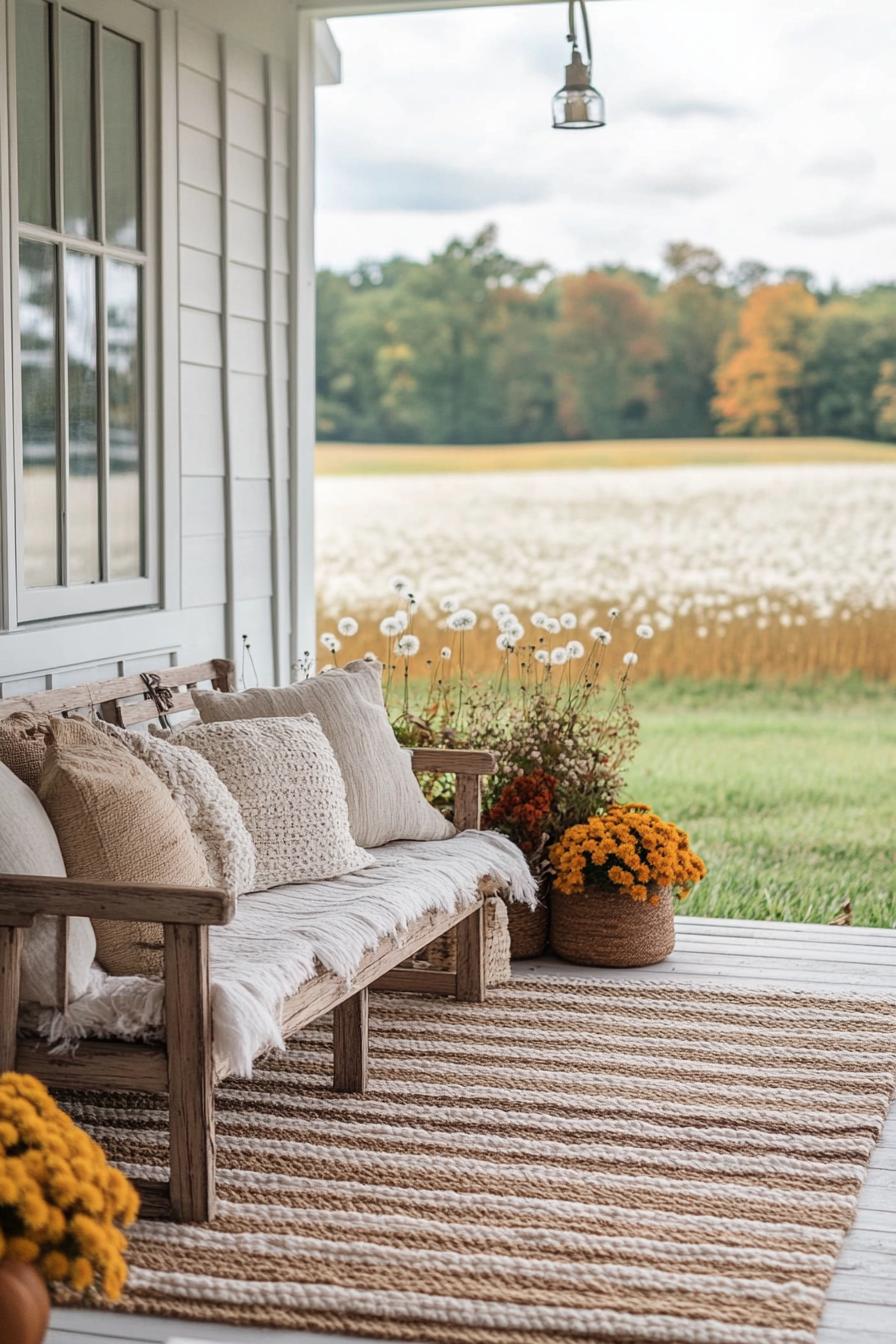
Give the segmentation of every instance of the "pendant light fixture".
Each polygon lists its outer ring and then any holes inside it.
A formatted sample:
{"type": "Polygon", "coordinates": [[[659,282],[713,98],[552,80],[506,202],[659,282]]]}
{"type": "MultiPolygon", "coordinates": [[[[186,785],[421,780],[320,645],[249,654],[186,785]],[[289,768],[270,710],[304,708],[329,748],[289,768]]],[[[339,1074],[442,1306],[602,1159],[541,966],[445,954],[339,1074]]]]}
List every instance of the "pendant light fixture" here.
{"type": "Polygon", "coordinates": [[[565,83],[552,99],[553,128],[576,130],[596,128],[605,125],[605,106],[603,97],[591,84],[592,51],[587,13],[584,0],[570,0],[568,11],[568,32],[567,39],[572,45],[570,62],[566,67],[565,83]],[[580,9],[587,61],[583,59],[579,49],[575,18],[576,2],[580,9]]]}

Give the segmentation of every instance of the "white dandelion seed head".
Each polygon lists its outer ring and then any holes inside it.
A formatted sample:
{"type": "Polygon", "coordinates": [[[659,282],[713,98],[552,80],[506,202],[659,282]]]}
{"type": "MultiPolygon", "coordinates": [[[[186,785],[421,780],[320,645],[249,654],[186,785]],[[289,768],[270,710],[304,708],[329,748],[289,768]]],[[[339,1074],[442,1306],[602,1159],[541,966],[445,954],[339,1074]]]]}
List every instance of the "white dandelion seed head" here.
{"type": "Polygon", "coordinates": [[[627,667],[632,667],[636,665],[638,661],[638,655],[634,651],[630,651],[625,653],[622,660],[624,665],[627,667]]]}
{"type": "Polygon", "coordinates": [[[377,655],[371,651],[368,651],[363,654],[362,661],[375,664],[379,662],[379,659],[377,655]]]}
{"type": "Polygon", "coordinates": [[[506,630],[502,632],[508,634],[517,642],[524,638],[525,634],[525,630],[522,624],[518,620],[506,630]]]}
{"type": "Polygon", "coordinates": [[[395,593],[402,596],[406,596],[412,594],[414,586],[413,582],[408,576],[400,574],[396,574],[391,576],[388,582],[389,588],[395,593]]]}
{"type": "Polygon", "coordinates": [[[448,646],[443,646],[440,651],[440,656],[443,661],[449,661],[452,656],[452,649],[448,646]]]}
{"type": "Polygon", "coordinates": [[[338,621],[337,628],[339,634],[345,637],[351,637],[357,634],[359,628],[358,621],[350,615],[342,618],[338,621]]]}
{"type": "Polygon", "coordinates": [[[557,618],[547,617],[543,628],[544,628],[547,634],[556,635],[560,633],[562,628],[560,622],[557,618]]]}
{"type": "Polygon", "coordinates": [[[608,611],[608,615],[611,619],[615,620],[620,614],[620,609],[616,607],[611,607],[608,611]]]}
{"type": "Polygon", "coordinates": [[[461,632],[470,630],[474,628],[478,619],[475,612],[468,608],[461,608],[451,615],[448,621],[448,627],[452,630],[461,632]]]}
{"type": "Polygon", "coordinates": [[[708,629],[705,625],[701,625],[696,628],[696,634],[698,638],[703,639],[707,638],[708,634],[708,629]]]}
{"type": "Polygon", "coordinates": [[[418,637],[412,634],[404,634],[396,641],[395,648],[395,652],[402,657],[409,658],[417,654],[420,648],[420,641],[418,637]]]}
{"type": "Polygon", "coordinates": [[[447,614],[451,614],[455,612],[459,609],[460,603],[458,598],[454,596],[444,596],[439,603],[439,607],[442,612],[447,614]]]}
{"type": "Polygon", "coordinates": [[[380,621],[379,629],[381,634],[387,637],[395,637],[402,633],[404,626],[398,618],[394,616],[389,616],[380,621]]]}
{"type": "Polygon", "coordinates": [[[575,660],[581,659],[585,653],[584,645],[578,640],[569,640],[566,645],[566,651],[570,659],[575,660]]]}
{"type": "Polygon", "coordinates": [[[545,624],[549,619],[544,611],[538,610],[531,615],[531,622],[534,627],[541,629],[545,628],[545,624]]]}
{"type": "Polygon", "coordinates": [[[652,638],[655,633],[652,626],[644,622],[636,627],[636,634],[639,639],[648,640],[652,638]]]}
{"type": "Polygon", "coordinates": [[[561,666],[567,663],[569,656],[566,648],[561,646],[552,650],[550,654],[550,661],[553,666],[561,666]]]}
{"type": "Polygon", "coordinates": [[[567,611],[561,614],[560,618],[560,624],[563,629],[571,630],[576,628],[578,624],[578,619],[574,612],[567,611]]]}
{"type": "Polygon", "coordinates": [[[535,660],[541,664],[547,664],[550,660],[550,655],[548,651],[544,649],[539,649],[534,653],[535,660]]]}
{"type": "Polygon", "coordinates": [[[330,652],[335,653],[341,649],[341,642],[333,632],[326,632],[320,636],[320,644],[330,652]]]}
{"type": "Polygon", "coordinates": [[[509,652],[514,650],[516,642],[510,634],[501,632],[496,639],[496,646],[500,651],[509,652]]]}
{"type": "Polygon", "coordinates": [[[599,625],[591,629],[590,634],[592,639],[604,646],[608,645],[612,639],[611,633],[599,625]]]}
{"type": "Polygon", "coordinates": [[[504,602],[499,602],[492,607],[491,612],[493,618],[499,622],[511,612],[510,605],[504,602]]]}
{"type": "Polygon", "coordinates": [[[508,610],[497,621],[499,631],[505,632],[518,626],[519,622],[517,617],[513,612],[508,610]]]}
{"type": "Polygon", "coordinates": [[[394,614],[394,619],[400,624],[400,628],[402,631],[407,629],[409,622],[408,614],[403,610],[397,610],[394,614]]]}

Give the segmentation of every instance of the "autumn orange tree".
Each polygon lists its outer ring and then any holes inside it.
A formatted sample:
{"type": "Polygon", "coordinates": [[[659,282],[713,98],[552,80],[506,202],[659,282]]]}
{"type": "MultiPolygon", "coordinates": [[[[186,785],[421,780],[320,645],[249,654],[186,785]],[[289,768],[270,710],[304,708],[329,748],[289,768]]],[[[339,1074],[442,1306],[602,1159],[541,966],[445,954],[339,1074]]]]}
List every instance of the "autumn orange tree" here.
{"type": "Polygon", "coordinates": [[[557,363],[557,419],[565,435],[574,438],[623,436],[646,424],[657,396],[656,373],[663,351],[657,315],[635,281],[625,276],[590,270],[583,275],[564,276],[559,282],[559,299],[554,341],[557,363]]]}
{"type": "Polygon", "coordinates": [[[717,391],[713,406],[721,433],[737,435],[795,435],[802,431],[801,394],[804,368],[819,300],[799,281],[786,281],[778,284],[761,285],[748,296],[740,313],[734,348],[717,369],[715,378],[717,391]]]}

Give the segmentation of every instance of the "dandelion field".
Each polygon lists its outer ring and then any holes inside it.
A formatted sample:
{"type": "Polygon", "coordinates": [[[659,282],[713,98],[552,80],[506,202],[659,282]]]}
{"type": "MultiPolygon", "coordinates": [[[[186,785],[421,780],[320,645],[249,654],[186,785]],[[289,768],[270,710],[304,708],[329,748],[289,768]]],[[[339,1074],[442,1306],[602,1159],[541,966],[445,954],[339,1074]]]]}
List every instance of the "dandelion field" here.
{"type": "Polygon", "coordinates": [[[471,670],[493,667],[498,629],[489,612],[496,600],[510,603],[533,640],[542,636],[530,626],[533,612],[575,612],[580,632],[605,623],[609,607],[621,609],[612,654],[619,657],[638,621],[651,621],[657,634],[643,673],[668,679],[792,682],[858,673],[870,679],[896,679],[896,465],[859,464],[670,467],[664,470],[610,470],[319,478],[318,485],[319,626],[325,630],[344,612],[359,619],[359,634],[346,645],[345,657],[385,651],[378,626],[390,600],[386,579],[395,571],[412,575],[421,611],[414,631],[422,642],[421,659],[435,658],[446,637],[445,598],[476,611],[479,619],[464,641],[471,670]]]}
{"type": "Polygon", "coordinates": [[[613,642],[601,654],[602,674],[612,683],[623,673],[623,656],[637,650],[638,664],[627,669],[642,738],[625,791],[682,824],[709,865],[709,877],[686,903],[686,912],[731,917],[828,922],[849,902],[853,923],[896,927],[892,834],[896,789],[896,457],[868,459],[858,447],[853,459],[813,461],[804,441],[781,463],[767,443],[761,460],[711,466],[685,452],[655,468],[531,470],[378,474],[368,458],[361,474],[317,478],[318,629],[335,633],[340,616],[357,620],[357,633],[337,636],[337,650],[317,649],[318,664],[376,653],[425,687],[443,650],[456,662],[462,644],[469,673],[491,675],[504,657],[495,603],[507,603],[518,622],[517,646],[558,658],[549,675],[573,676],[579,643],[591,651],[593,629],[610,628],[613,642]],[[412,618],[408,659],[394,648],[407,629],[382,635],[379,623],[402,605],[387,584],[395,572],[412,577],[419,608],[412,618]],[[475,612],[475,626],[460,633],[449,626],[457,605],[475,612]],[[650,625],[653,638],[638,640],[637,626],[650,625]]]}

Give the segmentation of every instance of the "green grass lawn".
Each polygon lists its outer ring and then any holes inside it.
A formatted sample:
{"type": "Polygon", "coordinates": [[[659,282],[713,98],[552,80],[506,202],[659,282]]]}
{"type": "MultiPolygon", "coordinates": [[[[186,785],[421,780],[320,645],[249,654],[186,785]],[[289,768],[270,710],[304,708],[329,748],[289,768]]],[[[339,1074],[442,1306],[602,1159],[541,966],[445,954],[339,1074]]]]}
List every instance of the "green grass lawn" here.
{"type": "Polygon", "coordinates": [[[681,909],[684,914],[829,923],[847,899],[852,903],[854,924],[896,927],[896,689],[850,683],[784,688],[644,683],[633,695],[641,725],[641,746],[629,776],[629,794],[683,825],[709,866],[709,877],[681,909]]]}
{"type": "Polygon", "coordinates": [[[423,473],[484,472],[715,465],[809,464],[853,462],[896,462],[896,445],[844,438],[721,438],[618,440],[490,445],[405,445],[324,443],[318,444],[316,470],[320,475],[371,475],[423,473]]]}

